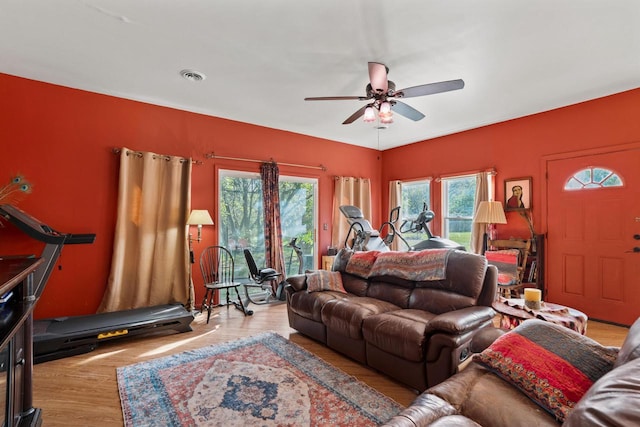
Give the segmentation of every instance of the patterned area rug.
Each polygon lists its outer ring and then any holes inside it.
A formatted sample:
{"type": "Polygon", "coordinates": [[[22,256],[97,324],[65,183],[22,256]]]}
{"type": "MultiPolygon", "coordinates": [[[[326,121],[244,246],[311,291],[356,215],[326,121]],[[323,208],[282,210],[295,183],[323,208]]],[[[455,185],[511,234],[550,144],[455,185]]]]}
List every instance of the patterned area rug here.
{"type": "Polygon", "coordinates": [[[150,361],[117,368],[117,379],[126,427],[154,426],[279,426],[284,425],[307,426],[371,426],[383,423],[399,412],[402,406],[352,377],[326,363],[304,349],[273,332],[267,332],[256,336],[206,347],[150,361]]]}

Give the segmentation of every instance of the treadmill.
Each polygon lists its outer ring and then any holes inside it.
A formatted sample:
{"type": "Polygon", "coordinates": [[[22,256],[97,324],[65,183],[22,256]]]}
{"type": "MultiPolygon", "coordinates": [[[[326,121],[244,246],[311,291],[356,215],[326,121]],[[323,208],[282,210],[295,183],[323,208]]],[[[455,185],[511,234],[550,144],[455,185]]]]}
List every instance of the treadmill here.
{"type": "MultiPolygon", "coordinates": [[[[34,321],[34,364],[89,352],[95,349],[100,342],[170,329],[179,332],[187,332],[192,330],[190,325],[195,316],[181,304],[178,303],[91,315],[61,317],[34,321]]],[[[0,215],[30,237],[46,244],[40,257],[45,260],[34,273],[34,295],[37,300],[40,296],[65,244],[92,244],[95,239],[95,234],[74,234],[62,233],[55,230],[14,206],[5,204],[0,206],[0,215]]]]}

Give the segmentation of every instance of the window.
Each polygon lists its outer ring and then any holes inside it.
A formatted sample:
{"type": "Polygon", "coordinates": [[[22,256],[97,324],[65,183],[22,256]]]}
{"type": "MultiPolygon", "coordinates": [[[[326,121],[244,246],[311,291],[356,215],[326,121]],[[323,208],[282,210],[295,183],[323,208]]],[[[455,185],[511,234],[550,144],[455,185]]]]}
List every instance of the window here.
{"type": "MultiPolygon", "coordinates": [[[[226,247],[232,252],[235,263],[235,274],[238,279],[247,278],[249,275],[243,252],[245,248],[250,249],[259,268],[265,266],[264,227],[262,200],[262,184],[259,174],[238,171],[220,170],[219,177],[219,244],[226,247]]],[[[290,276],[306,269],[315,269],[315,256],[316,252],[315,235],[317,219],[316,209],[317,191],[317,179],[286,176],[280,176],[279,184],[283,250],[285,259],[286,274],[290,276]],[[295,246],[301,249],[301,263],[296,251],[291,243],[295,237],[295,246]]]]}
{"type": "Polygon", "coordinates": [[[470,248],[472,223],[475,203],[476,183],[476,178],[474,174],[469,176],[461,176],[442,179],[443,233],[443,237],[454,241],[468,248],[470,248]]]}
{"type": "Polygon", "coordinates": [[[286,176],[281,176],[279,185],[282,235],[286,270],[287,276],[302,273],[307,269],[312,270],[317,269],[315,261],[315,236],[317,220],[316,212],[317,188],[317,179],[286,176]],[[295,245],[302,251],[300,260],[293,244],[295,238],[295,245]]]}
{"type": "MultiPolygon", "coordinates": [[[[412,246],[428,238],[424,231],[414,232],[405,231],[412,227],[412,221],[416,220],[418,216],[423,210],[425,205],[429,209],[430,197],[430,180],[421,180],[423,181],[402,182],[402,197],[399,222],[395,225],[401,228],[402,235],[408,243],[412,246]]],[[[400,250],[405,250],[401,243],[400,250]]]]}
{"type": "Polygon", "coordinates": [[[577,190],[608,187],[619,187],[623,185],[622,180],[616,173],[607,169],[595,167],[588,167],[577,172],[566,182],[564,189],[567,190],[577,190]]]}

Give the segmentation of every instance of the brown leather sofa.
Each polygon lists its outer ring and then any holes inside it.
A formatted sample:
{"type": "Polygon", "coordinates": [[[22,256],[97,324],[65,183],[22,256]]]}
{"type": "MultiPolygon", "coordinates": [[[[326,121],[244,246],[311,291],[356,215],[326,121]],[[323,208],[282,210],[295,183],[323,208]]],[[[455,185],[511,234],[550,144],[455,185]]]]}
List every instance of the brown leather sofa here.
{"type": "MultiPolygon", "coordinates": [[[[558,426],[571,427],[640,426],[640,318],[630,329],[627,337],[620,349],[604,347],[568,329],[564,331],[574,341],[569,345],[549,342],[550,351],[565,355],[568,346],[572,360],[585,361],[595,353],[613,354],[612,363],[608,370],[595,381],[561,420],[527,395],[523,390],[482,363],[479,357],[457,374],[421,394],[411,405],[384,425],[393,427],[440,426],[481,426],[504,427],[558,426]]],[[[515,333],[526,325],[529,329],[536,328],[540,336],[548,336],[548,328],[564,328],[537,320],[528,320],[509,334],[515,333]]],[[[543,364],[545,360],[533,359],[532,365],[543,364]]],[[[595,364],[591,361],[585,365],[590,369],[595,364]]]]}
{"type": "Polygon", "coordinates": [[[497,294],[497,269],[487,264],[485,257],[461,251],[437,249],[417,252],[354,252],[344,249],[337,254],[332,272],[317,271],[287,278],[286,297],[289,323],[291,327],[341,353],[386,374],[415,389],[421,391],[442,381],[457,372],[459,364],[471,355],[469,348],[475,332],[491,324],[495,311],[490,307],[497,294]],[[318,291],[307,287],[311,279],[321,274],[337,275],[343,289],[318,291]],[[423,268],[422,263],[436,256],[444,258],[437,275],[431,275],[432,264],[423,268]],[[363,265],[361,257],[369,257],[363,265]],[[387,267],[379,270],[378,265],[387,267]]]}

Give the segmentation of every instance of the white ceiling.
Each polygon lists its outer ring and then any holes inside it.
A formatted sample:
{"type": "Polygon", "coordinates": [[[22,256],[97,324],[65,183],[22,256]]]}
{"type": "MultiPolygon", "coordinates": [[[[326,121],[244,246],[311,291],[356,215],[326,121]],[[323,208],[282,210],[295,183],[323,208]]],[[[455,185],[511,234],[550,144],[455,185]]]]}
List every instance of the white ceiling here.
{"type": "Polygon", "coordinates": [[[536,113],[640,87],[640,0],[452,0],[365,0],[54,0],[0,0],[0,72],[71,87],[378,149],[386,149],[536,113]],[[308,96],[365,95],[368,61],[382,62],[389,67],[389,79],[396,83],[398,89],[442,80],[463,79],[466,85],[462,90],[404,100],[427,116],[415,123],[396,114],[394,123],[382,132],[359,120],[349,125],[340,124],[364,104],[360,101],[304,102],[308,96]],[[179,73],[183,68],[203,72],[207,78],[200,83],[184,80],[179,73]]]}

